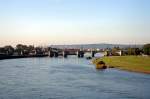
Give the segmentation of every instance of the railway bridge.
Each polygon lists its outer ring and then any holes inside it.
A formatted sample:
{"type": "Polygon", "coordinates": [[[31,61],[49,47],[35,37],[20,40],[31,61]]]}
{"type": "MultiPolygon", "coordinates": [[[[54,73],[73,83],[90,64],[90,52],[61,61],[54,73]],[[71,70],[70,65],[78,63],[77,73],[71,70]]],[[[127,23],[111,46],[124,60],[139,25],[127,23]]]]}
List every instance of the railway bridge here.
{"type": "Polygon", "coordinates": [[[83,58],[87,53],[90,54],[91,57],[94,57],[96,53],[102,53],[106,55],[107,55],[107,52],[99,50],[91,49],[66,49],[68,48],[65,49],[51,48],[49,51],[48,55],[51,57],[59,57],[60,56],[66,58],[69,56],[67,55],[75,55],[80,58],[83,58]]]}

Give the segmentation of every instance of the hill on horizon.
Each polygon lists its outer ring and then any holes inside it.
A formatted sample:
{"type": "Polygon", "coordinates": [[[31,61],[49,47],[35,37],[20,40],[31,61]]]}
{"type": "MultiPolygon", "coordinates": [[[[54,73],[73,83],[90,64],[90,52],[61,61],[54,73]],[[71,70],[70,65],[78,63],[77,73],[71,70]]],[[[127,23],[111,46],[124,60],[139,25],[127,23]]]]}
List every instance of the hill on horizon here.
{"type": "Polygon", "coordinates": [[[126,48],[131,47],[131,48],[135,47],[140,48],[144,45],[140,44],[142,45],[138,44],[139,45],[128,44],[71,44],[73,45],[69,44],[71,45],[67,44],[69,45],[50,45],[50,47],[55,48],[61,48],[59,49],[68,48],[76,48],[74,49],[78,48],[76,49],[85,48],[85,49],[92,48],[101,48],[99,49],[111,48],[115,47],[126,48]]]}

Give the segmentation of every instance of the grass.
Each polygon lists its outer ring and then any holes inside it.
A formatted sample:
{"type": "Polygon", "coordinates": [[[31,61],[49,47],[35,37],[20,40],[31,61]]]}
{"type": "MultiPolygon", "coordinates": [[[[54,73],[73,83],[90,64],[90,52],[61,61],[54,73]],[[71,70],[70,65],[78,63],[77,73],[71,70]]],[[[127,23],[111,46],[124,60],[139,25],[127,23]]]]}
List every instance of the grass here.
{"type": "Polygon", "coordinates": [[[150,74],[150,57],[138,56],[111,56],[107,57],[104,57],[93,61],[94,65],[95,64],[99,61],[101,60],[105,62],[107,66],[108,65],[111,69],[111,67],[118,68],[124,70],[132,71],[137,72],[146,73],[150,74]]]}

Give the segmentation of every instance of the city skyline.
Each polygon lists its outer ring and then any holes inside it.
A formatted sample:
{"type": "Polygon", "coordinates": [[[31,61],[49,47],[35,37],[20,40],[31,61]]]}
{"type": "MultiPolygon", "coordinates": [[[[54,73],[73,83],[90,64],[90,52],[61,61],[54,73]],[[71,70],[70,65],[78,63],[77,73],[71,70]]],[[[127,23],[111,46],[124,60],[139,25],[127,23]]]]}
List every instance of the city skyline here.
{"type": "Polygon", "coordinates": [[[41,0],[26,0],[22,1],[18,0],[3,0],[0,4],[0,46],[9,45],[15,45],[19,43],[31,45],[53,45],[58,44],[56,45],[63,44],[89,44],[100,43],[121,44],[142,44],[149,43],[150,31],[150,6],[149,8],[150,0],[41,0]]]}

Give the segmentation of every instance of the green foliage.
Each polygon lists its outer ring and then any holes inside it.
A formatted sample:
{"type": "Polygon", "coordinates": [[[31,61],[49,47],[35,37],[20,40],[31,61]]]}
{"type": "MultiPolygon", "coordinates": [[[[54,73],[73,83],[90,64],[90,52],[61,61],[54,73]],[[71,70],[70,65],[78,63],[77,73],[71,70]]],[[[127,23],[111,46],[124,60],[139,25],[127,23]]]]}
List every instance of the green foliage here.
{"type": "Polygon", "coordinates": [[[28,55],[30,51],[31,52],[33,49],[34,51],[34,46],[30,45],[29,46],[20,44],[19,44],[17,45],[16,46],[16,52],[20,55],[28,55]]]}
{"type": "Polygon", "coordinates": [[[139,48],[128,48],[128,55],[140,55],[141,51],[139,48]]]}
{"type": "Polygon", "coordinates": [[[145,44],[143,47],[144,54],[149,55],[150,55],[150,44],[145,44]]]}
{"type": "Polygon", "coordinates": [[[4,53],[8,55],[12,55],[14,52],[14,48],[12,46],[8,45],[8,46],[3,47],[4,51],[4,53]]]}

